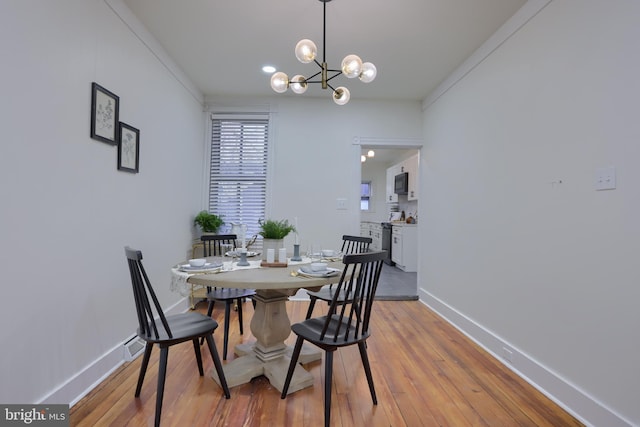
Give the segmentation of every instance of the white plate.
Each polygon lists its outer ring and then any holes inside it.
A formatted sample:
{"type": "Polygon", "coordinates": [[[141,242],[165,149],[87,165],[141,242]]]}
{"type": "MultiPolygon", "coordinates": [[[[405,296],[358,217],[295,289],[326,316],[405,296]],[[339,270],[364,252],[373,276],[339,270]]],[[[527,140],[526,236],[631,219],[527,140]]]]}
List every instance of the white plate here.
{"type": "Polygon", "coordinates": [[[328,268],[322,271],[313,271],[310,266],[302,266],[298,271],[298,273],[308,276],[321,278],[322,277],[330,277],[337,276],[341,270],[333,268],[328,268]]]}
{"type": "Polygon", "coordinates": [[[222,267],[222,263],[205,263],[205,265],[203,266],[197,267],[193,267],[188,264],[182,265],[179,268],[180,271],[189,272],[195,272],[210,271],[221,268],[222,267]]]}
{"type": "MultiPolygon", "coordinates": [[[[234,251],[228,251],[230,252],[226,252],[225,256],[229,257],[232,256],[240,257],[240,252],[234,251]]],[[[259,254],[256,252],[247,251],[247,257],[253,257],[259,254]]]]}

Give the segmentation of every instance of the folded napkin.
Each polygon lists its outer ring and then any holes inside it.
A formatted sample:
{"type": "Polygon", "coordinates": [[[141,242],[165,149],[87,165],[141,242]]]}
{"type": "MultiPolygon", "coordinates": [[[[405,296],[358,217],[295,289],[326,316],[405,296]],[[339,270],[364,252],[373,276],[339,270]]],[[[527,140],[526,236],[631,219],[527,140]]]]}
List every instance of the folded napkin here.
{"type": "Polygon", "coordinates": [[[177,268],[171,268],[171,280],[170,289],[171,291],[180,293],[180,295],[185,296],[189,296],[191,292],[191,285],[187,283],[187,279],[193,274],[191,274],[181,271],[177,268]]]}
{"type": "Polygon", "coordinates": [[[221,268],[215,268],[203,270],[199,270],[194,272],[188,272],[180,270],[180,265],[179,265],[171,269],[171,277],[170,290],[179,293],[183,296],[189,296],[194,289],[202,288],[198,285],[193,285],[187,282],[188,278],[194,275],[209,274],[215,274],[220,272],[221,268]]]}
{"type": "Polygon", "coordinates": [[[194,275],[211,274],[224,273],[222,272],[236,270],[260,268],[261,261],[253,261],[249,261],[249,266],[238,266],[235,262],[233,265],[232,270],[216,269],[206,270],[202,270],[195,272],[189,272],[181,271],[178,266],[171,269],[171,277],[170,290],[179,293],[183,296],[187,296],[191,295],[192,290],[203,288],[204,286],[191,284],[187,282],[188,278],[194,275]]]}

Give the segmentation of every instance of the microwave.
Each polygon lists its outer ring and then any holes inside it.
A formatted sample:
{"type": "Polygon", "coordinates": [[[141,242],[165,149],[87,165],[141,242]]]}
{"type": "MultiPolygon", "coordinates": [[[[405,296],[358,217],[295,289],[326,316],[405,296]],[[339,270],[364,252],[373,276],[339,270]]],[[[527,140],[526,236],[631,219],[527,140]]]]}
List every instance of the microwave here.
{"type": "Polygon", "coordinates": [[[408,193],[408,172],[404,172],[395,176],[394,187],[394,191],[396,194],[403,195],[407,195],[408,193]]]}

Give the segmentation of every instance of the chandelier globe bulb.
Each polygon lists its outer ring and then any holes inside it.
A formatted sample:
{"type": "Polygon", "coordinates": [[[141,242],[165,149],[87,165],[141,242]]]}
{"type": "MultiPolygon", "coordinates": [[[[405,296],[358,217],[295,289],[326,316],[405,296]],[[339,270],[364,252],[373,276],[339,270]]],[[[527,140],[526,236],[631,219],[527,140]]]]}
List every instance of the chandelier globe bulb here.
{"type": "Polygon", "coordinates": [[[272,75],[271,80],[271,86],[274,91],[278,93],[282,93],[286,92],[286,91],[289,86],[289,80],[287,75],[283,72],[277,72],[272,75]]]}
{"type": "Polygon", "coordinates": [[[356,55],[347,55],[343,60],[341,65],[341,69],[344,75],[349,78],[353,78],[358,77],[361,73],[363,64],[361,59],[356,55]]]}
{"type": "Polygon", "coordinates": [[[341,86],[341,87],[336,88],[334,92],[333,93],[333,98],[334,102],[338,105],[344,105],[348,103],[350,99],[350,91],[345,87],[341,86]]]}
{"type": "Polygon", "coordinates": [[[363,63],[361,72],[359,76],[359,79],[364,83],[368,83],[374,80],[377,74],[377,70],[374,64],[370,62],[367,62],[363,63]]]}
{"type": "Polygon", "coordinates": [[[308,39],[304,39],[299,41],[296,45],[295,50],[295,55],[298,60],[303,63],[308,63],[313,62],[317,55],[317,48],[314,42],[308,39]]]}
{"type": "Polygon", "coordinates": [[[297,94],[302,94],[307,91],[308,85],[304,76],[300,75],[296,75],[291,79],[290,84],[290,86],[292,91],[297,94]]]}

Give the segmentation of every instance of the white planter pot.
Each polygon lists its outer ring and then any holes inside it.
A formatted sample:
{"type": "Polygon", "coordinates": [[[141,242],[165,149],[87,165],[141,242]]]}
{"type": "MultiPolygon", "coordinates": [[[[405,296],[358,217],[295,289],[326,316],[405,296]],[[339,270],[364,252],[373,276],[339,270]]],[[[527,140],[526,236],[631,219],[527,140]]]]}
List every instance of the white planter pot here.
{"type": "Polygon", "coordinates": [[[267,259],[267,255],[268,249],[273,249],[276,260],[278,257],[278,251],[280,248],[284,248],[284,239],[263,239],[262,256],[261,260],[266,261],[267,259]]]}

